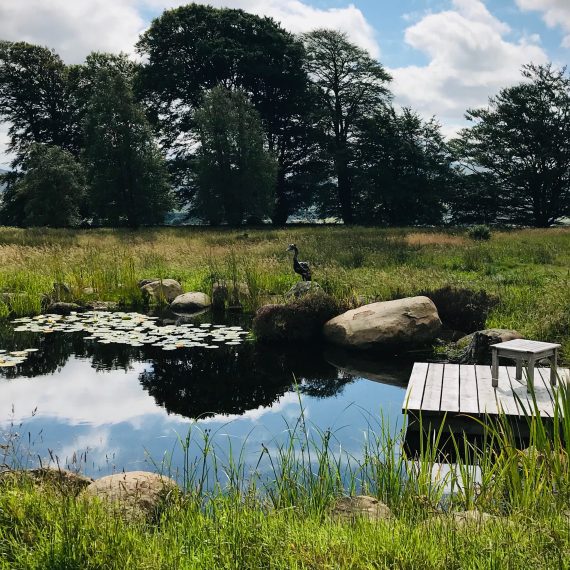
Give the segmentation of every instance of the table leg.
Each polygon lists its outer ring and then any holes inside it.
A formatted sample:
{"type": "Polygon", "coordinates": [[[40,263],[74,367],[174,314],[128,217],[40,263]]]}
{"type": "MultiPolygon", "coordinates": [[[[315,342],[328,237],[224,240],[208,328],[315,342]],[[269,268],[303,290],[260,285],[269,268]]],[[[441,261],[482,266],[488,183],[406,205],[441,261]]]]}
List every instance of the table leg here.
{"type": "Polygon", "coordinates": [[[553,355],[550,358],[551,373],[550,378],[550,382],[552,386],[556,386],[557,378],[557,365],[558,349],[554,349],[553,355]]]}
{"type": "Polygon", "coordinates": [[[527,364],[527,392],[534,394],[534,380],[535,360],[533,357],[529,357],[527,364]]]}
{"type": "Polygon", "coordinates": [[[522,378],[522,369],[523,367],[522,358],[517,358],[516,363],[516,374],[515,379],[517,380],[521,380],[522,378]]]}
{"type": "Polygon", "coordinates": [[[491,346],[492,352],[492,386],[497,388],[498,384],[498,350],[493,346],[491,346]]]}

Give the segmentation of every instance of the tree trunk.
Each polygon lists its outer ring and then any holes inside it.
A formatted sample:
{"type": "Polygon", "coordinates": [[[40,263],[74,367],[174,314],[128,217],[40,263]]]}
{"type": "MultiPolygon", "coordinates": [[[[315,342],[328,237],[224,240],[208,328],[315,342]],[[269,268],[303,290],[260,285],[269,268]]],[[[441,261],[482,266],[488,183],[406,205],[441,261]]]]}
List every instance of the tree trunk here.
{"type": "Polygon", "coordinates": [[[280,226],[285,225],[289,216],[289,206],[286,194],[285,172],[282,166],[279,166],[276,183],[275,200],[275,204],[271,218],[274,225],[280,226]]]}
{"type": "Polygon", "coordinates": [[[337,182],[339,202],[340,204],[341,216],[345,224],[349,225],[353,223],[352,187],[348,169],[348,162],[345,149],[337,151],[335,158],[335,168],[337,176],[337,182]]]}

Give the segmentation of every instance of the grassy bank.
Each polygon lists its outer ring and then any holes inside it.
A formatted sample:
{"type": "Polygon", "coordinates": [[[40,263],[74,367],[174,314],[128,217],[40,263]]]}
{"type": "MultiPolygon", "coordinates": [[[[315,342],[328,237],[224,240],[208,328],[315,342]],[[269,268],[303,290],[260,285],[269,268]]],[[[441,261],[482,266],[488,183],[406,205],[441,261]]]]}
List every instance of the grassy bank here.
{"type": "Polygon", "coordinates": [[[492,428],[484,445],[474,446],[459,438],[450,442],[462,458],[451,468],[439,465],[438,449],[447,437],[440,433],[426,441],[415,461],[407,460],[402,452],[402,434],[368,433],[361,460],[330,452],[335,440],[327,433],[311,438],[303,420],[292,426],[290,440],[273,455],[273,471],[266,477],[245,477],[237,458],[220,462],[218,483],[208,491],[200,484],[207,465],[212,465],[212,445],[205,446],[204,455],[189,466],[184,492],[168,498],[152,519],[123,520],[101,503],[61,491],[57,485],[34,485],[30,478],[13,474],[0,476],[0,569],[176,569],[180,568],[229,569],[345,569],[400,568],[411,569],[562,569],[570,566],[570,463],[568,457],[570,434],[570,397],[567,391],[560,395],[566,414],[555,418],[557,429],[547,433],[540,421],[532,420],[530,448],[521,452],[506,422],[500,420],[492,428]],[[364,518],[344,519],[335,518],[333,507],[337,496],[360,490],[378,497],[390,507],[393,516],[376,522],[364,518]],[[465,519],[465,511],[476,512],[475,520],[465,519]]]}
{"type": "Polygon", "coordinates": [[[247,308],[254,309],[270,295],[281,295],[299,278],[292,272],[290,255],[285,252],[287,244],[294,242],[299,246],[301,259],[309,261],[313,268],[313,277],[331,294],[340,299],[383,300],[449,285],[479,289],[498,295],[500,302],[489,317],[487,326],[515,328],[528,337],[563,342],[566,359],[570,353],[570,229],[529,230],[495,233],[489,242],[473,242],[462,232],[453,232],[333,227],[298,227],[282,229],[215,230],[204,228],[173,228],[147,229],[134,232],[123,230],[45,230],[0,228],[0,315],[36,313],[40,311],[42,295],[51,294],[54,282],[64,282],[70,286],[72,299],[87,301],[94,298],[134,305],[143,302],[136,284],[139,279],[151,277],[177,278],[186,290],[210,291],[214,278],[247,282],[252,295],[247,308]]]}

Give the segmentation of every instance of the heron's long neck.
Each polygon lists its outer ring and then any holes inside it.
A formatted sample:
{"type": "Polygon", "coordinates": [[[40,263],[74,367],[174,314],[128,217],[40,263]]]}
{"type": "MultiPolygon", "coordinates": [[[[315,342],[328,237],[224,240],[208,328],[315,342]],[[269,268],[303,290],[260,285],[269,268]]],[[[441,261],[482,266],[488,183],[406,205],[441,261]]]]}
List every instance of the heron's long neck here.
{"type": "Polygon", "coordinates": [[[294,261],[296,262],[298,259],[298,251],[296,247],[294,250],[294,261]]]}

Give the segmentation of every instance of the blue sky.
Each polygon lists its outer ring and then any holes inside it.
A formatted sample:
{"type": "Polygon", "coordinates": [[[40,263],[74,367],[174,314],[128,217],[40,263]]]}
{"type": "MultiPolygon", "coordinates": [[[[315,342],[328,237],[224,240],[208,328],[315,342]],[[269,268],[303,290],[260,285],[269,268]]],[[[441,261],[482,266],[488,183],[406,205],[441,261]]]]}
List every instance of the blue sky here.
{"type": "MultiPolygon", "coordinates": [[[[464,123],[464,113],[467,108],[482,105],[501,88],[519,81],[521,65],[528,62],[543,63],[550,61],[562,66],[570,61],[570,0],[352,0],[209,0],[210,5],[241,8],[256,14],[271,16],[292,32],[302,32],[319,27],[337,28],[346,32],[353,41],[380,59],[393,76],[392,90],[397,105],[413,107],[426,117],[437,116],[447,136],[452,136],[464,123]]],[[[138,36],[162,10],[186,4],[185,0],[0,0],[0,39],[23,40],[53,47],[69,62],[79,62],[92,50],[133,52],[133,46],[138,36]]],[[[0,125],[0,167],[8,161],[4,152],[6,125],[0,125]]]]}

